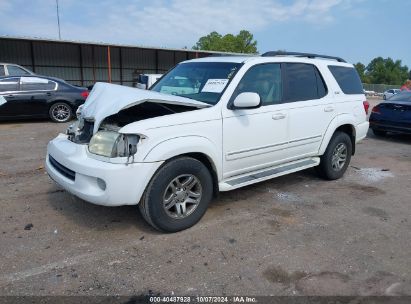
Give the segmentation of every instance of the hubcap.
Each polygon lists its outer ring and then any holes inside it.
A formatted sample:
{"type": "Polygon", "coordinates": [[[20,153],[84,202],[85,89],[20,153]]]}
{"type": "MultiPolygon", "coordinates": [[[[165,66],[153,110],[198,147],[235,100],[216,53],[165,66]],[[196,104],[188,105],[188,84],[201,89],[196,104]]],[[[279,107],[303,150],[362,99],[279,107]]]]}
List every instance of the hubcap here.
{"type": "Polygon", "coordinates": [[[164,193],[163,200],[163,205],[164,209],[169,216],[176,219],[180,219],[185,218],[194,212],[201,200],[202,196],[202,189],[201,184],[197,177],[193,175],[189,174],[185,174],[177,177],[172,180],[167,187],[164,193]]]}
{"type": "Polygon", "coordinates": [[[335,148],[332,157],[332,166],[333,170],[338,171],[340,171],[344,166],[346,162],[347,158],[347,146],[343,143],[339,143],[335,148]]]}
{"type": "Polygon", "coordinates": [[[61,104],[54,107],[52,111],[53,118],[57,120],[58,121],[66,121],[70,114],[70,109],[65,105],[61,104]]]}

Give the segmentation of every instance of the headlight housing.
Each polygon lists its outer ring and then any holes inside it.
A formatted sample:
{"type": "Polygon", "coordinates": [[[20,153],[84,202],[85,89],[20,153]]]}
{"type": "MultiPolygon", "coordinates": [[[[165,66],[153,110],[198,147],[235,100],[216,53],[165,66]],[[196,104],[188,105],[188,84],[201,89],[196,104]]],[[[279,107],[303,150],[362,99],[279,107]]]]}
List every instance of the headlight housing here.
{"type": "Polygon", "coordinates": [[[96,133],[91,139],[88,148],[90,153],[112,158],[119,157],[129,157],[134,155],[137,151],[137,144],[139,140],[139,136],[134,134],[121,134],[117,132],[113,131],[101,130],[96,133]]]}

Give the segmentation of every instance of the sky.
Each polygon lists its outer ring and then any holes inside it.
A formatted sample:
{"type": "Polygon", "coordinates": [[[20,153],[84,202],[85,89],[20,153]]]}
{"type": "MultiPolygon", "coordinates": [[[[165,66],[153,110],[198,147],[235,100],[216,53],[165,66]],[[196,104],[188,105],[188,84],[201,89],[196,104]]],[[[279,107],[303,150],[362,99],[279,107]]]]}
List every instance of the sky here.
{"type": "MultiPolygon", "coordinates": [[[[108,0],[59,0],[61,35],[62,40],[74,40],[174,48],[192,47],[200,37],[214,31],[224,34],[238,32],[243,29],[249,30],[257,41],[259,53],[271,50],[281,50],[316,53],[339,56],[352,63],[361,62],[367,65],[373,58],[380,56],[399,59],[411,69],[411,0],[253,0],[108,0]]],[[[0,0],[0,36],[20,36],[58,39],[58,31],[56,13],[56,0],[0,0]]]]}

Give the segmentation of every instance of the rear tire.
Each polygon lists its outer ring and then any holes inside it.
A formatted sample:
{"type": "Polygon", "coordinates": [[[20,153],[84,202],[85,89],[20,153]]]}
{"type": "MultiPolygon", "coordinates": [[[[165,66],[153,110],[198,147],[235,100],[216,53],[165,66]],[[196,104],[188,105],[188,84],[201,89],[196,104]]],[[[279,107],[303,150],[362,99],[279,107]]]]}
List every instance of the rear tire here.
{"type": "Polygon", "coordinates": [[[351,139],[348,134],[344,133],[345,132],[336,131],[330,141],[325,152],[321,157],[320,165],[316,167],[317,173],[323,178],[329,180],[333,180],[341,178],[344,174],[350,162],[351,157],[352,153],[352,144],[351,139]]]}
{"type": "Polygon", "coordinates": [[[68,121],[72,118],[73,114],[72,108],[67,103],[63,102],[57,102],[52,105],[49,110],[49,115],[52,121],[59,123],[64,123],[68,121]]]}
{"type": "Polygon", "coordinates": [[[372,130],[375,136],[382,137],[386,136],[387,132],[385,131],[373,129],[372,130]]]}
{"type": "Polygon", "coordinates": [[[161,167],[154,176],[148,186],[139,204],[139,208],[142,215],[147,222],[156,229],[165,232],[177,232],[189,228],[198,222],[204,214],[213,195],[213,183],[211,174],[205,165],[198,160],[188,157],[182,157],[170,161],[161,167]]]}

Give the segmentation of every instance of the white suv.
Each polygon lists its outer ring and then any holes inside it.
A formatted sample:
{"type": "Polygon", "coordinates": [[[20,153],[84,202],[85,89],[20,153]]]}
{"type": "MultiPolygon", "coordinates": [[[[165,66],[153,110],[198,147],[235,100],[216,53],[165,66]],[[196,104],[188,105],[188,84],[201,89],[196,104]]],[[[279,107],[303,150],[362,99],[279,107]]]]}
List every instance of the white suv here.
{"type": "Polygon", "coordinates": [[[106,206],[139,205],[141,212],[149,224],[162,231],[173,232],[185,229],[197,223],[205,212],[210,201],[219,191],[227,191],[315,166],[319,174],[329,180],[340,178],[348,166],[357,142],[365,137],[369,126],[366,119],[367,105],[360,80],[354,66],[339,58],[312,54],[270,52],[258,57],[209,57],[182,62],[172,69],[148,91],[102,83],[96,83],[81,112],[78,121],[67,130],[67,134],[61,134],[48,144],[46,167],[51,178],[68,191],[89,202],[106,206]]]}

